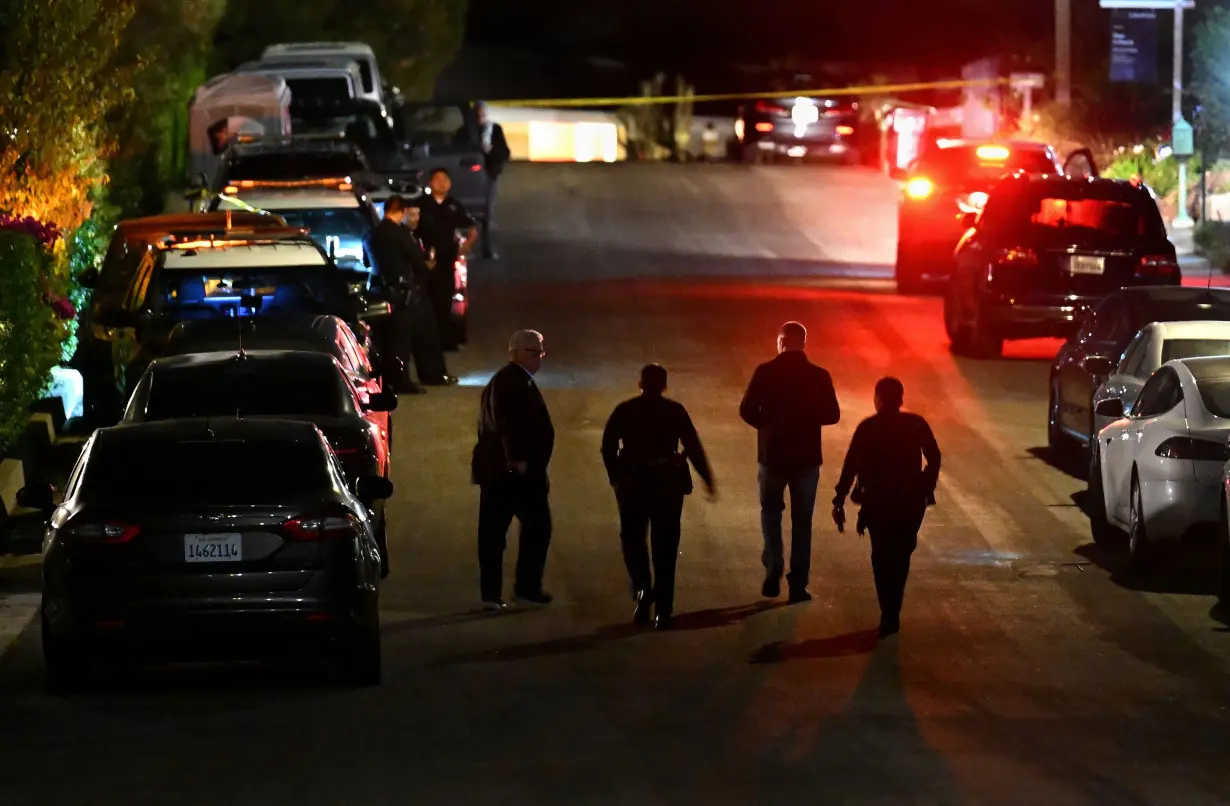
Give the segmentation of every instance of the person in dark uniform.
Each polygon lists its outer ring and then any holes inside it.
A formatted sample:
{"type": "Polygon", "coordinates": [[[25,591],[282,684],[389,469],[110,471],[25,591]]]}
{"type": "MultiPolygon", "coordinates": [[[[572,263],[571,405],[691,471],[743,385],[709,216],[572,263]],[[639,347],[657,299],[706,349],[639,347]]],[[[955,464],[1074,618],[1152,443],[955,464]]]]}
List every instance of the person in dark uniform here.
{"type": "Polygon", "coordinates": [[[386,300],[392,305],[393,311],[381,328],[380,349],[383,376],[387,386],[400,392],[417,391],[409,375],[409,357],[412,352],[420,382],[429,385],[455,384],[458,380],[448,375],[431,304],[426,287],[430,271],[422,245],[402,223],[409,206],[402,197],[395,195],[386,199],[383,219],[366,237],[365,248],[381,281],[386,300]]]}
{"type": "Polygon", "coordinates": [[[839,422],[840,409],[830,374],[826,370],[810,362],[806,354],[807,329],[799,322],[787,322],[780,327],[777,339],[778,356],[756,368],[740,406],[740,417],[758,431],[759,489],[764,550],[761,558],[766,572],[761,594],[770,599],[780,595],[780,582],[784,567],[782,528],[785,492],[789,489],[792,536],[788,581],[790,604],[811,600],[807,587],[810,570],[813,516],[822,459],[822,427],[839,422]]]}
{"type": "Polygon", "coordinates": [[[940,468],[941,454],[929,424],[921,415],[902,411],[904,386],[896,378],[885,377],[876,384],[874,402],[877,413],[861,422],[856,429],[847,452],[833,503],[833,515],[838,528],[843,531],[845,522],[844,505],[847,495],[861,507],[858,519],[858,532],[870,531],[873,574],[881,611],[880,634],[884,638],[899,631],[901,610],[911,559],[927,506],[935,503],[934,494],[940,468]]]}
{"type": "Polygon", "coordinates": [[[434,310],[441,343],[446,350],[455,350],[459,346],[451,318],[453,296],[455,292],[455,264],[458,257],[470,253],[477,236],[477,224],[459,201],[448,195],[451,190],[451,177],[445,168],[436,168],[429,179],[430,192],[419,203],[422,219],[417,230],[418,235],[427,247],[435,250],[435,267],[431,270],[428,288],[434,310]],[[465,230],[464,240],[459,244],[457,232],[465,230]]]}
{"type": "Polygon", "coordinates": [[[610,483],[615,490],[620,514],[622,552],[637,605],[633,617],[637,624],[648,624],[651,607],[656,607],[655,629],[671,629],[676,565],[679,546],[684,497],[693,491],[688,462],[696,469],[712,501],[715,494],[711,470],[691,418],[683,405],[663,396],[667,386],[667,371],[656,363],[641,369],[640,396],[621,402],[612,413],[604,429],[601,452],[610,483]],[[652,574],[646,533],[652,528],[652,574]]]}
{"type": "Polygon", "coordinates": [[[533,378],[540,368],[545,351],[541,333],[523,329],[512,335],[509,345],[510,361],[494,375],[482,392],[476,444],[472,456],[472,482],[480,486],[478,537],[481,599],[485,609],[499,611],[507,607],[502,598],[502,563],[508,530],[514,516],[521,525],[514,594],[519,604],[548,605],[554,598],[541,587],[552,530],[549,496],[548,466],[553,452],[554,431],[548,408],[533,378]]]}
{"type": "Polygon", "coordinates": [[[479,101],[476,109],[480,132],[481,145],[485,156],[485,167],[488,180],[486,192],[486,215],[481,224],[481,252],[484,259],[498,260],[498,255],[494,249],[492,233],[497,200],[498,180],[505,166],[511,157],[511,152],[501,125],[490,120],[487,105],[479,101]]]}

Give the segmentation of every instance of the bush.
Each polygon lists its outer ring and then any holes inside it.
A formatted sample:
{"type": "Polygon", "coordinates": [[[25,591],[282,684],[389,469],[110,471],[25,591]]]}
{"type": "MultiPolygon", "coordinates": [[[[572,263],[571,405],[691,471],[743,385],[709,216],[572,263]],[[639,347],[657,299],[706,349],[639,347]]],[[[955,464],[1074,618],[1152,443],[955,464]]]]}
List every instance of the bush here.
{"type": "Polygon", "coordinates": [[[0,328],[0,452],[8,451],[25,430],[31,404],[38,400],[49,381],[51,370],[61,361],[61,347],[67,335],[69,309],[62,294],[67,285],[67,251],[57,232],[30,219],[0,218],[0,328]]]}
{"type": "Polygon", "coordinates": [[[1214,221],[1205,221],[1197,224],[1193,236],[1197,252],[1208,260],[1212,267],[1224,271],[1230,271],[1230,222],[1214,221]]]}
{"type": "MultiPolygon", "coordinates": [[[[1109,178],[1126,179],[1138,177],[1153,190],[1160,199],[1178,191],[1178,162],[1173,156],[1160,160],[1155,159],[1153,148],[1147,146],[1138,152],[1130,151],[1119,154],[1101,174],[1109,178]]],[[[1188,192],[1198,183],[1202,163],[1199,153],[1188,160],[1188,192]]]]}

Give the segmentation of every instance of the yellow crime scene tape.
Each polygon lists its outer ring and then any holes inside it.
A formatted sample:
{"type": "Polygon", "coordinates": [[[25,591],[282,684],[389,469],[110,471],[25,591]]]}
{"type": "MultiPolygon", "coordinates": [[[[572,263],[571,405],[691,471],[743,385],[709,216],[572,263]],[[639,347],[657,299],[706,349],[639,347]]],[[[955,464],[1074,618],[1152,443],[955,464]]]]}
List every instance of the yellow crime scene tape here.
{"type": "Polygon", "coordinates": [[[753,99],[777,99],[820,96],[826,97],[877,94],[894,94],[932,90],[957,89],[979,86],[999,86],[1011,84],[1011,80],[1007,78],[993,78],[853,86],[824,89],[809,89],[755,93],[738,93],[650,96],[638,96],[619,98],[511,99],[485,101],[489,106],[512,107],[616,107],[690,102],[694,103],[718,101],[753,99]]]}

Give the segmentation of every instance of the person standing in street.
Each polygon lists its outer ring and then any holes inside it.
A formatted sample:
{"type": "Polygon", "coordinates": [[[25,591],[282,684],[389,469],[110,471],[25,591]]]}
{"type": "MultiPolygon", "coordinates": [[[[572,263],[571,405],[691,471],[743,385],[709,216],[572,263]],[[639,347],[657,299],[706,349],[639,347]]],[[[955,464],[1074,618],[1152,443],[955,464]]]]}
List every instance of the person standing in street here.
{"type": "Polygon", "coordinates": [[[479,101],[476,108],[480,131],[481,144],[485,157],[485,168],[488,181],[486,191],[486,214],[481,223],[481,254],[484,259],[498,260],[498,255],[494,249],[492,230],[494,224],[497,198],[498,180],[505,166],[512,156],[501,125],[490,120],[487,105],[479,101]]]}
{"type": "Polygon", "coordinates": [[[427,289],[431,299],[440,341],[445,350],[456,350],[459,346],[452,324],[452,303],[456,288],[455,265],[458,258],[470,252],[477,237],[477,225],[460,201],[448,195],[452,187],[450,175],[445,168],[435,168],[429,180],[429,191],[420,202],[421,220],[416,231],[426,248],[435,249],[435,266],[431,270],[427,289]],[[466,232],[459,242],[458,231],[466,232]]]}
{"type": "Polygon", "coordinates": [[[756,368],[739,408],[741,418],[758,431],[759,492],[764,550],[761,558],[766,572],[761,592],[767,599],[779,596],[784,563],[782,517],[785,507],[784,493],[789,490],[792,532],[789,581],[789,603],[805,602],[812,598],[807,588],[810,571],[812,522],[822,457],[822,427],[838,423],[841,412],[829,372],[811,362],[805,353],[807,332],[803,325],[793,321],[782,324],[777,339],[778,356],[756,368]]]}
{"type": "Polygon", "coordinates": [[[385,297],[392,307],[392,313],[381,327],[383,334],[380,350],[383,377],[387,388],[402,393],[421,391],[410,378],[409,359],[412,352],[420,382],[427,385],[447,385],[456,383],[457,379],[449,376],[434,320],[434,315],[424,285],[429,269],[422,245],[403,223],[410,205],[400,196],[395,195],[386,199],[382,221],[366,236],[365,248],[381,281],[385,297]]]}
{"type": "Polygon", "coordinates": [[[862,421],[856,429],[847,452],[833,502],[833,515],[840,531],[844,530],[846,497],[861,505],[858,521],[858,532],[870,531],[872,568],[881,612],[879,631],[882,638],[899,632],[901,609],[912,556],[927,506],[936,502],[934,496],[942,456],[929,424],[921,415],[902,411],[904,389],[898,378],[885,377],[876,384],[874,395],[876,414],[862,421]]]}
{"type": "Polygon", "coordinates": [[[545,354],[543,336],[535,330],[521,330],[514,333],[509,342],[510,361],[494,375],[482,392],[478,425],[478,438],[472,456],[472,481],[480,487],[478,538],[481,598],[484,608],[498,612],[507,606],[502,598],[503,558],[509,528],[514,516],[521,525],[514,594],[519,604],[548,605],[554,598],[541,587],[552,530],[549,496],[548,466],[553,452],[554,431],[548,408],[534,379],[545,354]]]}
{"type": "Polygon", "coordinates": [[[667,386],[667,370],[658,364],[650,364],[641,369],[640,395],[617,405],[604,428],[601,451],[608,478],[616,493],[621,527],[621,546],[636,603],[634,622],[644,625],[649,622],[651,607],[656,607],[655,629],[665,630],[672,627],[675,575],[680,539],[683,501],[693,488],[688,463],[693,465],[712,501],[715,494],[711,470],[691,418],[683,405],[664,396],[667,386]],[[646,533],[652,529],[652,575],[646,533]]]}

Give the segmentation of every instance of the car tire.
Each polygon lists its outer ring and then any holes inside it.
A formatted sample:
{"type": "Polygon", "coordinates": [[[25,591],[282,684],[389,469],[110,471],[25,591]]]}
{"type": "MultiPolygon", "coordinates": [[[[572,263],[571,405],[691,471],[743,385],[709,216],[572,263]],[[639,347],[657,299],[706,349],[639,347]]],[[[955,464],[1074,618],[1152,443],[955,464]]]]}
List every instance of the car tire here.
{"type": "Polygon", "coordinates": [[[1131,498],[1128,536],[1129,566],[1133,573],[1144,575],[1153,570],[1153,564],[1156,554],[1155,548],[1150,544],[1147,532],[1141,491],[1135,472],[1133,472],[1131,487],[1131,498]]]}
{"type": "Polygon", "coordinates": [[[80,690],[84,677],[84,665],[81,651],[76,639],[69,636],[56,636],[45,616],[40,619],[42,650],[48,689],[54,694],[70,694],[80,690]]]}
{"type": "Polygon", "coordinates": [[[340,648],[341,653],[340,664],[343,679],[350,685],[361,687],[379,686],[382,681],[382,650],[378,615],[374,615],[370,618],[371,623],[356,627],[353,635],[347,640],[342,642],[340,648]]]}
{"type": "Polygon", "coordinates": [[[1106,510],[1105,493],[1100,467],[1100,452],[1095,445],[1091,447],[1087,486],[1087,493],[1089,500],[1088,508],[1090,521],[1091,535],[1096,545],[1105,546],[1112,544],[1122,536],[1109,521],[1106,510]]]}

